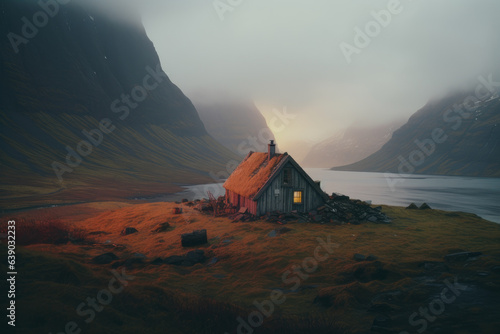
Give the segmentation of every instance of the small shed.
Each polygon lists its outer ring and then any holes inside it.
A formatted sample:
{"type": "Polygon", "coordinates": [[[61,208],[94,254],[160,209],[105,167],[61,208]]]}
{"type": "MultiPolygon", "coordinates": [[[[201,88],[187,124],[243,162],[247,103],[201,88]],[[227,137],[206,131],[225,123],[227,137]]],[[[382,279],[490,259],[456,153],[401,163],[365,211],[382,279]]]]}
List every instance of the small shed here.
{"type": "Polygon", "coordinates": [[[276,152],[275,142],[271,140],[267,153],[255,152],[250,152],[230,176],[223,185],[226,191],[226,202],[238,208],[247,208],[249,213],[259,216],[268,212],[279,211],[285,213],[294,211],[305,212],[316,209],[328,200],[328,195],[322,191],[318,182],[313,181],[310,177],[291,156],[286,153],[280,154],[276,152]]]}

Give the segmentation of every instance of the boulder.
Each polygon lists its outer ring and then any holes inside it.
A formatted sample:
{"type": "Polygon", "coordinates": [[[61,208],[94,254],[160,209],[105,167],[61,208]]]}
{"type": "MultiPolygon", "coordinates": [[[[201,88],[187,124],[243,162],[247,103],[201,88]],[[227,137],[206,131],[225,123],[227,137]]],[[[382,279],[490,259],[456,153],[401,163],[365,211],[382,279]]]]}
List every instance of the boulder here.
{"type": "Polygon", "coordinates": [[[189,252],[185,255],[185,256],[187,260],[193,263],[193,265],[197,263],[201,263],[205,262],[206,258],[203,250],[194,250],[189,252]]]}
{"type": "Polygon", "coordinates": [[[432,208],[426,203],[423,203],[420,207],[419,209],[422,210],[428,210],[432,208]]]}
{"type": "Polygon", "coordinates": [[[189,252],[183,256],[175,255],[168,257],[163,260],[163,263],[171,265],[186,266],[192,266],[198,263],[202,263],[206,261],[206,257],[204,251],[202,250],[195,250],[189,252]]]}
{"type": "Polygon", "coordinates": [[[268,235],[270,237],[274,237],[278,236],[282,234],[284,234],[290,231],[292,231],[293,230],[287,227],[280,227],[282,228],[275,229],[271,231],[268,235]]]}
{"type": "Polygon", "coordinates": [[[159,233],[167,231],[171,226],[168,222],[163,222],[165,223],[161,223],[157,228],[152,231],[154,233],[159,233]]]}
{"type": "Polygon", "coordinates": [[[372,333],[397,333],[390,329],[390,328],[392,321],[388,316],[383,315],[379,315],[375,317],[375,318],[372,325],[371,330],[372,333]]]}
{"type": "Polygon", "coordinates": [[[92,259],[92,263],[99,264],[108,264],[114,261],[120,259],[114,253],[110,252],[97,256],[92,259]]]}
{"type": "Polygon", "coordinates": [[[135,265],[137,264],[141,265],[145,263],[144,262],[142,258],[132,257],[134,258],[129,258],[125,260],[121,261],[116,261],[118,262],[113,263],[112,268],[116,268],[115,269],[119,267],[124,266],[127,268],[131,268],[135,265]]]}
{"type": "Polygon", "coordinates": [[[388,316],[382,315],[377,315],[374,320],[373,323],[374,326],[386,327],[390,326],[391,322],[391,320],[388,316]]]}
{"type": "Polygon", "coordinates": [[[205,229],[201,230],[197,230],[190,233],[186,233],[181,235],[181,245],[184,247],[190,247],[205,244],[208,242],[207,237],[207,231],[208,230],[205,229]]]}
{"type": "Polygon", "coordinates": [[[126,228],[122,230],[121,235],[129,235],[135,233],[139,232],[138,231],[137,229],[130,227],[126,227],[126,228]]]}
{"type": "Polygon", "coordinates": [[[168,257],[163,260],[163,263],[173,265],[181,265],[185,258],[184,256],[174,255],[169,257],[168,257]]]}
{"type": "Polygon", "coordinates": [[[452,262],[466,261],[467,259],[477,257],[483,254],[480,252],[461,252],[459,253],[455,253],[444,256],[445,261],[452,262]]]}
{"type": "Polygon", "coordinates": [[[415,210],[419,209],[417,205],[415,203],[411,203],[407,208],[406,206],[406,209],[411,210],[415,210]]]}
{"type": "Polygon", "coordinates": [[[365,261],[366,259],[365,255],[364,255],[357,253],[355,255],[354,253],[353,259],[356,261],[365,261]]]}
{"type": "Polygon", "coordinates": [[[180,214],[182,213],[182,208],[178,207],[176,207],[172,209],[172,214],[177,214],[175,215],[180,214]]]}

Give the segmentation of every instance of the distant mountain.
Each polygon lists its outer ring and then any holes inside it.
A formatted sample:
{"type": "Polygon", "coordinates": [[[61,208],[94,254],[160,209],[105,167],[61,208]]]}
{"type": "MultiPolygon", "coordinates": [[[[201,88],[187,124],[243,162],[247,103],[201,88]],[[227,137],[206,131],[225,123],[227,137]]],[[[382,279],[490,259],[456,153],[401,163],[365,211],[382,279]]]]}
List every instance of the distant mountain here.
{"type": "Polygon", "coordinates": [[[0,6],[0,27],[2,35],[0,57],[0,190],[0,208],[128,197],[171,192],[179,189],[178,185],[211,181],[209,174],[224,170],[227,161],[239,158],[212,138],[206,131],[193,104],[169,79],[160,66],[159,58],[138,17],[134,21],[113,19],[71,2],[52,9],[52,16],[36,1],[3,0],[0,6]]]}
{"type": "Polygon", "coordinates": [[[339,166],[355,162],[360,160],[379,150],[382,146],[390,140],[393,132],[403,124],[402,120],[371,127],[360,127],[354,126],[337,133],[331,137],[313,146],[311,150],[303,160],[302,165],[309,167],[320,167],[324,168],[334,166],[339,166]]]}
{"type": "Polygon", "coordinates": [[[267,151],[267,144],[270,139],[274,139],[274,135],[268,126],[265,119],[257,108],[252,102],[234,101],[224,101],[221,98],[221,102],[194,102],[202,120],[209,134],[222,144],[233,152],[241,156],[247,155],[249,151],[260,152],[267,151]]]}
{"type": "Polygon", "coordinates": [[[497,93],[493,94],[480,101],[471,101],[470,97],[475,95],[475,92],[452,94],[444,98],[430,102],[411,117],[408,122],[394,133],[390,141],[374,154],[358,162],[345,166],[333,168],[335,170],[364,171],[402,173],[415,173],[445,175],[483,176],[500,177],[500,101],[497,93]],[[464,103],[469,107],[471,111],[465,110],[464,103]]]}

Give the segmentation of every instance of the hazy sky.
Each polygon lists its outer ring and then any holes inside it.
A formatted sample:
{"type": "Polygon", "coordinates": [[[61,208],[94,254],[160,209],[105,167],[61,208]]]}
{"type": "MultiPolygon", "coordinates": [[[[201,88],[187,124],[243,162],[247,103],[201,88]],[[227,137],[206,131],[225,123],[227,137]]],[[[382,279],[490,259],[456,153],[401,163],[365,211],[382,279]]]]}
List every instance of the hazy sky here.
{"type": "MultiPolygon", "coordinates": [[[[500,63],[500,0],[384,0],[223,0],[219,1],[181,0],[145,0],[141,2],[143,14],[143,23],[160,56],[163,67],[172,80],[193,100],[205,98],[221,99],[236,96],[252,99],[269,121],[273,116],[272,109],[284,110],[296,116],[276,135],[282,149],[292,153],[294,142],[311,143],[329,136],[337,130],[353,124],[363,125],[381,123],[397,118],[408,117],[431,98],[443,94],[453,87],[459,87],[467,82],[472,83],[478,75],[491,73],[500,63]],[[355,43],[356,27],[371,34],[369,45],[355,43]],[[388,13],[393,12],[390,19],[382,14],[383,24],[376,24],[372,11],[388,13]],[[351,63],[347,61],[340,46],[351,47],[351,63]],[[214,7],[215,2],[220,4],[219,13],[214,7]]],[[[118,7],[110,6],[111,10],[116,11],[118,7]]]]}

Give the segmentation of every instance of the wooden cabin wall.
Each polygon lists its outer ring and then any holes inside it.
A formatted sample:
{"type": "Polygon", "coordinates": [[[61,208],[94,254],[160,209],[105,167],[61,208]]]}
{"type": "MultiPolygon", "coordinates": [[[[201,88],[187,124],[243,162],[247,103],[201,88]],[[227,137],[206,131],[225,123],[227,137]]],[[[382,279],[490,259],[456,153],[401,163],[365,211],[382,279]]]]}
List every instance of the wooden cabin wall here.
{"type": "Polygon", "coordinates": [[[228,190],[226,188],[226,200],[234,206],[239,207],[237,208],[246,207],[248,210],[248,212],[254,215],[257,215],[257,202],[228,190]]]}
{"type": "Polygon", "coordinates": [[[296,210],[300,212],[305,212],[313,210],[322,205],[324,201],[320,194],[318,194],[306,180],[290,163],[284,168],[290,168],[292,171],[292,182],[288,185],[283,185],[283,168],[281,172],[268,187],[259,199],[257,203],[257,215],[262,215],[268,212],[274,211],[289,212],[296,210]],[[293,205],[293,192],[297,190],[303,190],[303,205],[293,205]],[[280,189],[280,194],[275,197],[275,189],[280,189]]]}

